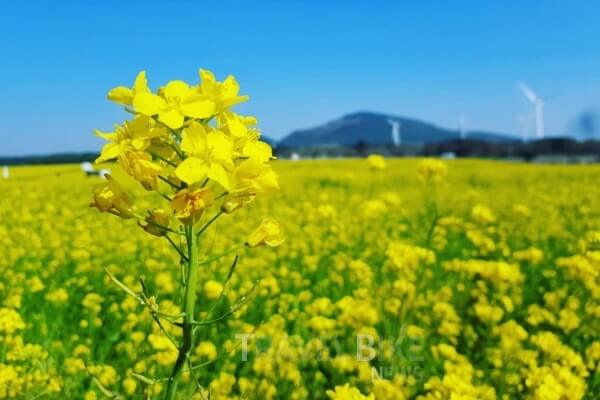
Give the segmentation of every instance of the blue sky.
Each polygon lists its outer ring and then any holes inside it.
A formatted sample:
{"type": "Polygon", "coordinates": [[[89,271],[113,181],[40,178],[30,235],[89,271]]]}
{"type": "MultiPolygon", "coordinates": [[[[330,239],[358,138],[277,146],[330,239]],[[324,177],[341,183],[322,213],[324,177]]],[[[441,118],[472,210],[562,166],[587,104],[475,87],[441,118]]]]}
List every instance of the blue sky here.
{"type": "Polygon", "coordinates": [[[127,115],[104,98],[108,89],[119,84],[130,84],[138,70],[146,69],[152,86],[156,88],[170,79],[184,79],[196,83],[198,66],[211,69],[221,78],[232,73],[252,100],[238,111],[257,115],[264,133],[278,139],[295,129],[314,126],[356,110],[371,110],[424,119],[445,127],[456,128],[459,115],[465,115],[467,128],[520,133],[519,115],[528,118],[532,110],[515,85],[523,80],[546,99],[546,124],[548,134],[563,134],[569,121],[584,109],[600,106],[600,2],[528,1],[483,2],[479,1],[433,2],[395,1],[274,1],[212,2],[198,1],[102,1],[0,2],[0,117],[0,156],[65,151],[97,150],[101,143],[91,134],[94,128],[108,130],[127,115]]]}

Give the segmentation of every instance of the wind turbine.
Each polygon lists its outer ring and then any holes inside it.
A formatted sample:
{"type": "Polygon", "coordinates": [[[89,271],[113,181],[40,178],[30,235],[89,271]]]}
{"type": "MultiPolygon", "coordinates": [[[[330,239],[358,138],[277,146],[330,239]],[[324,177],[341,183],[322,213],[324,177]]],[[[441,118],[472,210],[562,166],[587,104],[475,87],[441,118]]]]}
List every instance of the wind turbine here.
{"type": "Polygon", "coordinates": [[[520,127],[521,139],[523,143],[527,142],[528,123],[528,119],[525,115],[519,114],[517,118],[520,127]]]}
{"type": "Polygon", "coordinates": [[[466,139],[467,133],[467,132],[465,128],[465,123],[466,121],[464,115],[460,115],[462,116],[459,116],[458,121],[460,137],[462,140],[466,139]]]}
{"type": "Polygon", "coordinates": [[[544,138],[544,120],[543,111],[544,103],[542,99],[538,96],[527,86],[524,83],[520,82],[519,87],[522,92],[527,99],[533,104],[535,112],[535,126],[536,138],[540,139],[544,138]]]}
{"type": "Polygon", "coordinates": [[[388,119],[387,121],[391,126],[391,132],[392,142],[394,146],[399,146],[401,143],[401,137],[400,132],[401,122],[393,119],[388,119]]]}

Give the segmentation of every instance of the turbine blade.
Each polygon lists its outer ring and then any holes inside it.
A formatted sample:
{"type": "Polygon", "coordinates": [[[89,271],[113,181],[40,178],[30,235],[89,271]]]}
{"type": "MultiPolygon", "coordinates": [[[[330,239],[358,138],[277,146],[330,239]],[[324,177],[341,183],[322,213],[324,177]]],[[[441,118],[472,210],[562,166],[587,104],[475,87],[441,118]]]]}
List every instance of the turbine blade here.
{"type": "Polygon", "coordinates": [[[541,101],[535,93],[527,86],[523,83],[519,83],[519,87],[522,92],[529,101],[533,103],[538,103],[536,102],[541,101]]]}

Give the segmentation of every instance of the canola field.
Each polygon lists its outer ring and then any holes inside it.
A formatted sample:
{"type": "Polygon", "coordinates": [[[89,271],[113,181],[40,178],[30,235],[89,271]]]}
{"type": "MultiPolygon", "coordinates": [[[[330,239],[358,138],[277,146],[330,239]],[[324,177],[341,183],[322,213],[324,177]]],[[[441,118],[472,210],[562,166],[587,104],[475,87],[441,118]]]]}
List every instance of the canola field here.
{"type": "MultiPolygon", "coordinates": [[[[386,166],[355,160],[273,161],[282,189],[232,214],[221,217],[203,236],[200,246],[201,260],[197,305],[201,318],[223,319],[195,330],[197,344],[191,355],[195,368],[184,370],[178,399],[337,399],[341,400],[600,399],[600,166],[554,166],[457,159],[427,171],[419,159],[385,160],[386,166]],[[282,226],[286,242],[275,248],[237,248],[264,217],[275,218],[282,226]],[[211,257],[233,248],[236,252],[210,262],[211,257]],[[240,255],[234,273],[230,276],[232,257],[240,255]]],[[[101,214],[89,207],[91,191],[103,178],[85,176],[78,165],[11,168],[11,178],[0,181],[0,399],[160,399],[178,352],[169,337],[180,333],[179,327],[155,322],[150,312],[112,280],[105,269],[129,288],[150,294],[157,310],[177,316],[181,289],[179,259],[166,239],[146,234],[135,222],[101,214]]],[[[151,205],[156,199],[129,180],[135,203],[151,205]]],[[[114,165],[108,166],[122,183],[129,178],[114,165]]]]}

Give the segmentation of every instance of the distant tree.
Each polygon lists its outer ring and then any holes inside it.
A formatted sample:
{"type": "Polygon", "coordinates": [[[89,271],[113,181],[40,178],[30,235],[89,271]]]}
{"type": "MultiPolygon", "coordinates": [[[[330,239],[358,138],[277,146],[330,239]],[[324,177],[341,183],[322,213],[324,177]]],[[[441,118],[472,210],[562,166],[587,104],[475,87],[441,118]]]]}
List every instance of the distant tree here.
{"type": "Polygon", "coordinates": [[[363,156],[363,157],[367,155],[368,145],[365,141],[361,139],[362,140],[357,141],[354,146],[354,150],[356,151],[359,156],[363,156]]]}

